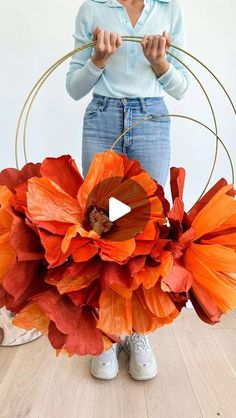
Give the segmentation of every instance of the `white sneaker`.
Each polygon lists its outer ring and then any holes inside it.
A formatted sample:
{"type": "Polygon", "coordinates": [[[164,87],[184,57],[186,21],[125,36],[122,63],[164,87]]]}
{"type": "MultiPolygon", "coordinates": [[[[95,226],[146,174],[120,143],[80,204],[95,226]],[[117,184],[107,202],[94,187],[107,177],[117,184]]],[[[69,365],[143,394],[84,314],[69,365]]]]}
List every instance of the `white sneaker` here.
{"type": "Polygon", "coordinates": [[[123,347],[129,357],[128,371],[132,378],[139,380],[148,380],[154,378],[157,374],[157,364],[153,353],[148,341],[148,337],[146,336],[133,333],[130,337],[126,337],[124,343],[123,347]]]}
{"type": "Polygon", "coordinates": [[[118,361],[117,357],[122,348],[122,344],[114,343],[112,347],[108,350],[101,354],[97,356],[93,356],[90,362],[90,365],[89,369],[91,374],[95,377],[101,379],[112,379],[116,377],[118,373],[119,369],[118,361]]]}

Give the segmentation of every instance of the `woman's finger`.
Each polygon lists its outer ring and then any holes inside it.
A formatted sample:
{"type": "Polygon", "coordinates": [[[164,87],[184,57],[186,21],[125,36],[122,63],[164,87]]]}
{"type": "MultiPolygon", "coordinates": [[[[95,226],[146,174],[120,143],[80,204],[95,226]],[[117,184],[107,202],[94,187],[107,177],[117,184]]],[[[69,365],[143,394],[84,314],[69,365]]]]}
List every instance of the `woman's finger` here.
{"type": "Polygon", "coordinates": [[[149,56],[151,52],[152,43],[153,39],[153,36],[148,36],[146,46],[146,51],[149,56]]]}
{"type": "Polygon", "coordinates": [[[111,52],[110,37],[110,31],[104,31],[104,40],[106,54],[107,52],[108,54],[111,52]]]}
{"type": "Polygon", "coordinates": [[[141,43],[141,47],[142,45],[143,49],[146,49],[147,40],[148,36],[146,35],[145,34],[142,38],[141,43]]]}
{"type": "Polygon", "coordinates": [[[160,36],[154,36],[152,41],[151,52],[152,56],[155,57],[156,57],[156,56],[158,52],[159,46],[159,42],[160,36]]]}
{"type": "Polygon", "coordinates": [[[104,39],[104,32],[103,30],[99,32],[98,31],[97,38],[97,43],[96,43],[98,50],[102,52],[102,50],[103,52],[105,48],[104,39]]]}
{"type": "Polygon", "coordinates": [[[116,41],[116,46],[117,48],[122,45],[122,40],[121,35],[118,34],[116,41]]]}
{"type": "Polygon", "coordinates": [[[116,48],[117,34],[112,32],[110,34],[110,45],[112,49],[113,52],[116,48]]]}
{"type": "Polygon", "coordinates": [[[165,56],[166,48],[166,38],[164,36],[160,36],[159,41],[159,45],[158,50],[159,56],[163,57],[165,56]]]}
{"type": "Polygon", "coordinates": [[[166,43],[167,45],[165,46],[169,47],[172,42],[172,36],[168,33],[165,31],[164,30],[163,35],[166,39],[166,43]]]}

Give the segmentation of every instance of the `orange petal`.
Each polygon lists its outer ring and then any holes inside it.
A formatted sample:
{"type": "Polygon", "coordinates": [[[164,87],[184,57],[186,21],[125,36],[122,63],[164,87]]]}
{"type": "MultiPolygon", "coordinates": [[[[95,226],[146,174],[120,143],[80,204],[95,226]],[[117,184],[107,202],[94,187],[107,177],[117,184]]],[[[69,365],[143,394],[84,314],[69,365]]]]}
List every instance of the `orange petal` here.
{"type": "Polygon", "coordinates": [[[16,257],[16,253],[12,246],[11,245],[9,238],[9,233],[5,233],[4,235],[0,236],[0,285],[7,274],[11,268],[14,263],[16,257]]]}
{"type": "Polygon", "coordinates": [[[68,249],[71,243],[72,238],[76,237],[78,233],[81,237],[85,238],[98,239],[100,236],[93,230],[87,231],[83,228],[82,224],[78,223],[78,224],[70,226],[67,231],[62,241],[61,248],[62,252],[65,253],[68,249]]]}
{"type": "Polygon", "coordinates": [[[108,287],[105,291],[102,291],[99,301],[99,318],[97,323],[97,327],[107,334],[122,335],[131,335],[132,331],[132,324],[131,303],[131,299],[124,298],[116,293],[112,289],[108,287]]]}
{"type": "Polygon", "coordinates": [[[140,300],[139,296],[138,291],[133,292],[132,303],[132,310],[133,328],[137,333],[142,334],[146,334],[150,332],[155,330],[157,328],[162,326],[162,322],[161,319],[155,318],[155,317],[148,308],[147,306],[146,310],[140,300]]]}
{"type": "Polygon", "coordinates": [[[38,304],[34,302],[35,303],[31,303],[24,308],[14,317],[13,321],[12,321],[15,326],[29,330],[35,328],[40,331],[42,332],[46,332],[48,328],[49,324],[49,319],[48,317],[38,304]]]}
{"type": "Polygon", "coordinates": [[[198,259],[207,265],[207,267],[214,271],[231,272],[236,272],[236,253],[233,249],[217,244],[208,245],[198,244],[192,243],[189,249],[194,256],[194,259],[198,259]]]}
{"type": "MultiPolygon", "coordinates": [[[[93,159],[87,174],[85,178],[83,183],[78,192],[77,198],[81,208],[84,210],[86,208],[87,200],[89,195],[96,185],[106,179],[113,178],[115,182],[109,182],[110,191],[118,184],[121,182],[124,174],[124,165],[122,157],[118,154],[110,150],[105,152],[96,154],[93,159]]],[[[108,193],[104,193],[104,190],[101,190],[101,194],[105,195],[108,193]]]]}
{"type": "Polygon", "coordinates": [[[79,248],[76,248],[73,252],[73,258],[75,262],[81,262],[88,261],[88,260],[96,255],[98,251],[98,249],[95,245],[91,243],[87,243],[79,248]]]}
{"type": "Polygon", "coordinates": [[[56,286],[60,294],[63,294],[68,292],[77,291],[81,289],[89,286],[93,281],[99,277],[100,267],[100,263],[96,260],[94,260],[89,262],[75,263],[70,264],[72,265],[49,269],[45,281],[50,284],[56,286]]]}
{"type": "Polygon", "coordinates": [[[0,185],[0,206],[2,210],[14,202],[14,194],[4,185],[0,185]]]}
{"type": "Polygon", "coordinates": [[[132,239],[125,241],[120,241],[115,242],[106,240],[99,239],[95,242],[98,247],[99,247],[100,251],[99,254],[101,258],[105,261],[115,261],[122,264],[123,263],[131,256],[135,249],[135,241],[136,240],[132,239]]]}
{"type": "Polygon", "coordinates": [[[154,286],[159,279],[161,277],[165,277],[169,272],[173,262],[173,259],[170,253],[171,252],[163,252],[160,264],[156,266],[151,266],[145,265],[142,270],[134,274],[134,279],[132,287],[132,289],[133,289],[137,288],[141,282],[145,288],[149,289],[154,286]]]}
{"type": "Polygon", "coordinates": [[[236,213],[236,203],[235,199],[227,194],[232,188],[232,185],[227,185],[222,187],[200,211],[193,220],[192,225],[195,230],[195,240],[202,236],[202,235],[215,230],[231,216],[236,213]]]}
{"type": "Polygon", "coordinates": [[[175,317],[179,315],[179,311],[177,310],[168,293],[162,291],[158,282],[155,286],[150,289],[147,289],[143,288],[144,297],[148,307],[153,314],[160,318],[166,318],[170,316],[171,316],[172,320],[175,317]]]}
{"type": "Polygon", "coordinates": [[[27,197],[28,210],[30,214],[36,222],[39,221],[55,221],[71,223],[75,224],[81,221],[81,211],[79,206],[77,200],[69,195],[54,182],[46,177],[38,178],[34,177],[28,180],[28,192],[26,193],[27,197]]]}
{"type": "MultiPolygon", "coordinates": [[[[198,251],[200,246],[196,246],[196,244],[192,244],[186,251],[183,258],[184,264],[187,269],[191,270],[195,281],[203,287],[222,312],[226,313],[228,310],[236,308],[236,286],[232,284],[231,280],[222,279],[222,275],[217,273],[216,269],[218,267],[224,268],[226,272],[229,270],[227,265],[222,258],[223,256],[223,252],[222,248],[218,253],[218,246],[216,246],[215,261],[215,265],[212,256],[212,252],[207,258],[207,254],[202,260],[203,255],[203,251],[198,251]],[[214,264],[216,268],[214,268],[214,264]]],[[[227,250],[225,253],[227,259],[233,267],[235,260],[235,254],[233,257],[234,261],[231,261],[227,250]]],[[[233,251],[229,251],[233,255],[233,251]]],[[[235,272],[236,268],[235,269],[231,272],[235,272]]]]}

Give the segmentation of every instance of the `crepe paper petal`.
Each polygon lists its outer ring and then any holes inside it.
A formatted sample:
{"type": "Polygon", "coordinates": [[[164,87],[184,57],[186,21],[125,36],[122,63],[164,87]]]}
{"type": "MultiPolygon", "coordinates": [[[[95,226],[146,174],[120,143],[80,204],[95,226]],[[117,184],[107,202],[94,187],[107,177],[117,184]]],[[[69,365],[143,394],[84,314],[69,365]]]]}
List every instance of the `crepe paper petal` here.
{"type": "Polygon", "coordinates": [[[27,202],[28,210],[36,223],[40,225],[39,221],[53,221],[66,222],[69,224],[75,224],[81,220],[80,209],[77,200],[72,197],[51,180],[46,177],[39,178],[35,177],[28,180],[27,202]]]}
{"type": "Polygon", "coordinates": [[[171,252],[163,252],[161,262],[157,265],[152,266],[147,264],[143,267],[141,271],[138,272],[133,275],[134,281],[133,279],[132,289],[136,289],[141,283],[147,289],[149,289],[153,287],[159,279],[166,276],[169,272],[173,263],[173,259],[170,253],[171,252]]]}
{"type": "Polygon", "coordinates": [[[51,343],[54,348],[62,348],[67,350],[71,353],[81,355],[98,355],[102,353],[104,348],[103,343],[102,332],[96,328],[96,320],[91,310],[87,307],[83,307],[80,311],[80,315],[77,326],[74,331],[66,335],[61,332],[57,327],[55,323],[50,322],[49,331],[49,339],[51,343]]]}
{"type": "Polygon", "coordinates": [[[135,236],[136,243],[139,240],[152,241],[153,245],[155,244],[155,239],[157,232],[157,227],[155,222],[152,221],[154,220],[148,220],[144,228],[143,232],[141,232],[135,236]]]}
{"type": "Polygon", "coordinates": [[[175,199],[178,198],[181,200],[183,199],[183,194],[185,179],[186,173],[184,168],[182,167],[176,168],[178,167],[171,167],[170,170],[170,183],[172,198],[173,203],[175,199]]]}
{"type": "Polygon", "coordinates": [[[4,307],[5,306],[5,302],[6,294],[5,290],[1,284],[0,285],[0,308],[4,307]]]}
{"type": "Polygon", "coordinates": [[[216,228],[215,227],[214,231],[208,234],[203,235],[202,238],[205,238],[206,235],[212,236],[213,234],[217,235],[218,232],[223,233],[234,232],[236,229],[236,212],[235,212],[220,225],[216,228]]]}
{"type": "Polygon", "coordinates": [[[146,256],[142,255],[138,256],[137,256],[129,260],[128,265],[128,266],[131,276],[133,276],[133,274],[139,272],[145,265],[146,260],[146,256]]]}
{"type": "Polygon", "coordinates": [[[15,260],[15,261],[10,270],[5,276],[2,282],[4,289],[17,300],[17,299],[21,297],[24,292],[28,289],[37,276],[39,272],[39,265],[40,261],[31,260],[30,262],[26,261],[21,261],[15,260]]]}
{"type": "Polygon", "coordinates": [[[63,347],[67,337],[67,334],[65,334],[58,330],[54,322],[52,321],[50,321],[48,331],[48,338],[51,344],[54,349],[60,349],[63,347]]]}
{"type": "Polygon", "coordinates": [[[43,258],[44,254],[44,250],[41,244],[38,236],[32,230],[32,229],[27,226],[24,219],[20,216],[15,213],[13,216],[13,220],[9,236],[10,242],[12,246],[15,250],[17,254],[18,261],[28,261],[39,260],[43,258]]]}
{"type": "Polygon", "coordinates": [[[96,240],[100,237],[94,230],[87,231],[83,228],[82,224],[78,223],[78,224],[70,226],[67,231],[62,241],[61,248],[62,252],[65,253],[68,249],[71,243],[71,240],[79,234],[81,237],[86,238],[90,238],[96,240]]]}
{"type": "Polygon", "coordinates": [[[220,318],[223,312],[219,308],[216,301],[212,297],[205,288],[195,281],[190,292],[190,299],[197,314],[201,320],[211,325],[220,322],[220,318]]]}
{"type": "Polygon", "coordinates": [[[100,269],[100,264],[99,260],[92,259],[90,262],[72,263],[51,269],[49,269],[45,278],[46,283],[56,286],[60,294],[79,290],[90,285],[93,281],[99,277],[100,269]]]}
{"type": "Polygon", "coordinates": [[[102,260],[107,261],[114,261],[120,264],[121,264],[125,263],[130,256],[131,256],[135,249],[135,241],[132,237],[132,239],[124,241],[119,242],[119,241],[115,242],[98,239],[95,243],[98,247],[100,251],[99,250],[99,255],[102,260]]]}
{"type": "Polygon", "coordinates": [[[96,255],[98,251],[98,249],[94,244],[90,243],[88,243],[78,248],[78,246],[73,252],[73,258],[75,262],[80,262],[87,261],[96,255]]]}
{"type": "Polygon", "coordinates": [[[9,239],[9,233],[5,233],[4,235],[0,236],[0,285],[3,281],[3,280],[12,267],[16,258],[16,253],[14,249],[13,249],[9,239]]]}
{"type": "Polygon", "coordinates": [[[132,335],[132,320],[131,303],[131,299],[124,298],[110,288],[108,286],[107,289],[101,292],[101,295],[99,301],[99,318],[96,326],[104,332],[109,334],[120,335],[132,335]]]}
{"type": "Polygon", "coordinates": [[[0,184],[0,206],[1,210],[2,210],[6,208],[14,202],[15,198],[13,193],[4,185],[2,187],[0,184]]]}
{"type": "Polygon", "coordinates": [[[162,326],[162,320],[154,316],[148,308],[148,306],[144,307],[143,303],[140,300],[139,290],[138,290],[134,292],[133,291],[132,304],[132,316],[133,330],[139,334],[147,334],[153,331],[157,328],[162,326]]]}
{"type": "Polygon", "coordinates": [[[176,318],[179,314],[179,312],[176,308],[168,293],[162,291],[159,283],[157,283],[154,287],[150,289],[146,289],[142,286],[142,291],[144,295],[145,301],[147,305],[150,310],[156,317],[165,319],[169,317],[172,319],[176,318]]]}
{"type": "Polygon", "coordinates": [[[20,175],[20,171],[18,169],[14,168],[6,168],[8,169],[3,169],[0,173],[0,185],[4,185],[10,190],[14,193],[14,190],[15,188],[18,184],[18,179],[20,175]]]}
{"type": "Polygon", "coordinates": [[[184,204],[181,198],[176,197],[172,208],[167,214],[168,218],[171,222],[176,221],[180,221],[178,222],[182,223],[184,215],[184,204]]]}
{"type": "Polygon", "coordinates": [[[188,291],[191,287],[193,283],[193,276],[191,272],[184,267],[182,261],[178,259],[174,259],[173,264],[169,273],[163,277],[162,282],[163,283],[168,287],[170,292],[171,291],[177,293],[188,292],[188,291]]]}
{"type": "Polygon", "coordinates": [[[113,343],[111,341],[107,336],[103,334],[102,336],[103,342],[103,351],[107,351],[108,350],[112,347],[113,343]]]}
{"type": "Polygon", "coordinates": [[[59,157],[53,158],[54,157],[47,158],[42,162],[40,171],[42,176],[46,176],[52,180],[57,184],[72,197],[76,198],[79,189],[83,182],[83,178],[80,174],[74,159],[70,155],[66,154],[68,155],[63,155],[59,157]]]}
{"type": "Polygon", "coordinates": [[[85,211],[87,204],[87,200],[92,190],[100,183],[105,185],[109,186],[109,190],[104,190],[104,188],[96,187],[96,191],[99,195],[97,196],[97,200],[100,200],[102,196],[106,196],[110,190],[112,190],[115,186],[121,182],[124,174],[124,165],[122,157],[118,154],[110,150],[105,152],[96,154],[95,155],[91,163],[90,167],[82,185],[81,186],[78,192],[77,198],[80,206],[85,211]],[[103,182],[104,179],[114,178],[114,183],[111,181],[107,182],[103,182]]]}
{"type": "Polygon", "coordinates": [[[215,195],[219,190],[223,187],[227,185],[227,181],[223,178],[221,178],[218,182],[209,189],[203,196],[203,197],[194,204],[188,214],[188,217],[191,223],[192,223],[197,214],[203,209],[206,205],[215,195]]]}
{"type": "Polygon", "coordinates": [[[30,178],[34,176],[40,177],[40,168],[41,164],[40,163],[36,163],[36,164],[30,162],[25,165],[21,170],[15,169],[17,168],[9,168],[5,169],[0,172],[0,183],[1,185],[5,185],[9,188],[8,189],[15,193],[15,189],[18,185],[23,183],[25,182],[30,178]]]}
{"type": "Polygon", "coordinates": [[[33,217],[30,214],[26,208],[25,213],[26,217],[27,215],[26,222],[26,224],[28,220],[34,227],[35,229],[35,231],[39,228],[47,230],[47,231],[57,235],[60,235],[64,237],[68,230],[68,224],[67,222],[53,221],[35,221],[33,217]]]}
{"type": "Polygon", "coordinates": [[[150,254],[155,243],[155,241],[151,241],[139,240],[135,237],[136,245],[135,249],[132,255],[132,257],[136,257],[142,255],[146,255],[150,254]]]}
{"type": "Polygon", "coordinates": [[[210,269],[214,271],[218,271],[227,273],[236,272],[236,253],[233,249],[217,244],[207,245],[192,243],[188,250],[185,252],[184,262],[188,262],[189,258],[188,251],[194,256],[194,260],[197,258],[202,262],[206,264],[210,269]]]}
{"type": "Polygon", "coordinates": [[[212,231],[218,227],[224,222],[232,215],[236,213],[236,203],[235,199],[227,194],[229,192],[232,190],[232,185],[229,184],[221,188],[210,200],[204,207],[195,217],[192,224],[195,230],[195,240],[202,236],[202,235],[212,231]]]}
{"type": "Polygon", "coordinates": [[[31,298],[34,302],[35,300],[41,308],[51,320],[55,323],[58,330],[65,334],[73,333],[73,332],[77,327],[80,316],[80,312],[70,299],[65,295],[60,295],[56,289],[50,289],[46,291],[31,298]]]}
{"type": "Polygon", "coordinates": [[[90,305],[97,308],[99,307],[98,300],[99,299],[101,290],[98,281],[97,282],[96,280],[91,282],[88,286],[81,289],[77,291],[73,291],[69,292],[66,293],[68,297],[72,300],[75,306],[86,305],[90,305]]]}
{"type": "Polygon", "coordinates": [[[12,322],[15,326],[29,330],[36,328],[38,330],[44,333],[48,330],[49,323],[49,319],[47,316],[37,303],[34,302],[29,304],[23,309],[14,317],[12,322]]]}
{"type": "Polygon", "coordinates": [[[152,258],[156,261],[160,262],[163,255],[163,252],[165,248],[169,245],[170,241],[169,239],[164,239],[158,238],[154,244],[152,250],[151,248],[150,254],[151,258],[152,258]]]}
{"type": "MultiPolygon", "coordinates": [[[[77,254],[77,250],[89,243],[91,241],[88,239],[79,237],[79,236],[71,240],[70,245],[68,249],[64,254],[61,250],[61,246],[63,237],[59,235],[55,235],[41,228],[38,229],[39,234],[42,244],[45,249],[45,257],[49,265],[48,267],[50,268],[62,265],[67,259],[67,258],[73,254],[73,258],[77,254]]],[[[83,260],[81,254],[80,261],[87,261],[89,254],[89,258],[92,257],[90,249],[89,247],[87,254],[87,258],[85,253],[83,260]]],[[[74,261],[79,261],[77,260],[74,259],[74,261]]]]}
{"type": "Polygon", "coordinates": [[[115,291],[121,296],[125,298],[132,298],[132,290],[130,290],[131,285],[133,280],[127,265],[120,265],[114,262],[107,262],[103,264],[101,275],[102,288],[106,289],[106,286],[104,284],[110,287],[115,291]]]}
{"type": "MultiPolygon", "coordinates": [[[[235,284],[233,287],[231,280],[223,279],[221,274],[219,275],[211,262],[212,252],[202,260],[202,251],[198,251],[200,246],[202,245],[192,244],[185,253],[184,258],[184,264],[186,268],[192,272],[194,278],[194,282],[200,284],[208,293],[208,295],[212,297],[212,301],[216,304],[223,313],[226,313],[227,311],[236,307],[236,289],[235,284]]],[[[233,250],[225,248],[225,253],[226,261],[224,264],[223,255],[223,249],[216,245],[216,254],[216,265],[221,266],[226,269],[226,272],[229,271],[227,264],[228,259],[232,267],[235,263],[235,252],[232,261],[230,261],[229,251],[233,256],[233,250]]],[[[235,267],[232,272],[236,271],[235,267]]],[[[204,246],[208,248],[212,246],[204,246]]]]}

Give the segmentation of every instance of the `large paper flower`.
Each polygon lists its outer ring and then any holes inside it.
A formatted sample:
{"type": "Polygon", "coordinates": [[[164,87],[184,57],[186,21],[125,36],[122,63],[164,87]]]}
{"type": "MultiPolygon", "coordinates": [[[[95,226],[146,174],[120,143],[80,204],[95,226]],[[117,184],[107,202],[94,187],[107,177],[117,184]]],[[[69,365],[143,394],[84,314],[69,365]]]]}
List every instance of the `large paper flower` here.
{"type": "Polygon", "coordinates": [[[134,331],[143,335],[172,322],[190,298],[200,318],[209,323],[216,323],[222,314],[236,306],[236,213],[235,190],[223,178],[199,200],[188,214],[184,211],[183,194],[185,172],[183,168],[171,168],[171,189],[173,201],[172,209],[164,194],[163,188],[145,172],[137,161],[131,161],[125,156],[108,151],[95,156],[85,179],[82,178],[73,159],[68,155],[55,158],[47,158],[40,164],[27,164],[21,171],[13,169],[3,170],[0,174],[0,306],[6,306],[16,313],[13,324],[27,329],[36,328],[47,334],[52,346],[59,352],[65,352],[69,355],[100,354],[122,335],[129,335],[134,331]],[[113,222],[109,220],[109,197],[114,197],[132,207],[131,213],[113,222]]]}
{"type": "MultiPolygon", "coordinates": [[[[5,169],[0,174],[0,297],[0,307],[5,306],[10,310],[17,314],[14,319],[15,325],[28,329],[34,328],[47,333],[52,344],[58,351],[63,350],[70,354],[99,354],[118,339],[114,336],[108,336],[96,328],[97,314],[92,301],[92,291],[89,295],[90,299],[88,304],[82,291],[79,296],[81,300],[80,304],[74,304],[70,298],[66,295],[61,296],[55,288],[51,289],[51,285],[47,283],[46,278],[50,266],[45,256],[45,249],[42,244],[42,238],[47,232],[47,239],[57,243],[58,237],[41,229],[27,217],[27,205],[26,194],[28,186],[28,182],[31,177],[38,178],[47,170],[47,158],[43,165],[28,163],[21,171],[14,169],[5,169]],[[70,318],[63,318],[73,323],[74,328],[63,328],[60,321],[70,309],[70,318]],[[65,310],[71,303],[74,307],[74,311],[71,307],[65,310]],[[74,314],[74,321],[70,320],[74,314]],[[91,336],[94,336],[91,344],[91,336]],[[76,343],[76,349],[72,347],[76,343]]],[[[60,165],[62,164],[66,178],[61,178],[61,183],[66,188],[66,181],[70,183],[71,190],[76,182],[76,189],[81,184],[82,180],[70,156],[63,156],[57,159],[53,159],[54,165],[54,173],[61,169],[60,165]]],[[[95,262],[91,265],[87,266],[88,276],[86,276],[86,269],[83,270],[84,282],[89,275],[90,280],[99,277],[98,271],[99,263],[95,262]]],[[[67,253],[63,254],[59,251],[58,261],[66,266],[67,253]]]]}
{"type": "Polygon", "coordinates": [[[235,196],[236,192],[232,184],[227,184],[226,180],[222,178],[194,205],[188,214],[184,211],[184,204],[182,199],[185,175],[184,169],[171,167],[171,186],[173,202],[173,207],[168,214],[170,225],[169,241],[168,246],[171,250],[174,260],[171,271],[162,281],[162,289],[173,291],[173,300],[180,301],[183,294],[187,294],[191,301],[197,313],[202,320],[208,323],[213,324],[219,321],[221,315],[236,307],[236,203],[235,196]]]}
{"type": "Polygon", "coordinates": [[[169,208],[169,204],[164,197],[163,188],[144,171],[136,161],[130,161],[124,156],[110,151],[95,155],[85,180],[83,181],[73,165],[75,173],[69,177],[65,165],[66,161],[61,158],[60,167],[56,168],[54,159],[48,158],[41,166],[41,178],[35,177],[28,180],[27,203],[26,214],[33,223],[44,230],[40,233],[43,244],[46,250],[46,258],[51,268],[60,265],[67,257],[71,256],[75,262],[87,261],[97,254],[103,260],[119,263],[126,263],[130,256],[135,255],[138,251],[144,254],[151,241],[155,240],[157,223],[161,225],[166,222],[165,214],[169,208]],[[132,208],[132,214],[119,219],[113,226],[108,217],[108,203],[111,196],[121,200],[132,208]],[[146,207],[148,216],[144,230],[138,231],[138,222],[134,223],[134,217],[140,213],[140,208],[144,214],[146,207]],[[136,241],[142,241],[141,245],[136,248],[136,241]],[[124,232],[130,239],[123,239],[124,232]],[[145,191],[145,196],[140,192],[140,188],[145,191]]]}

